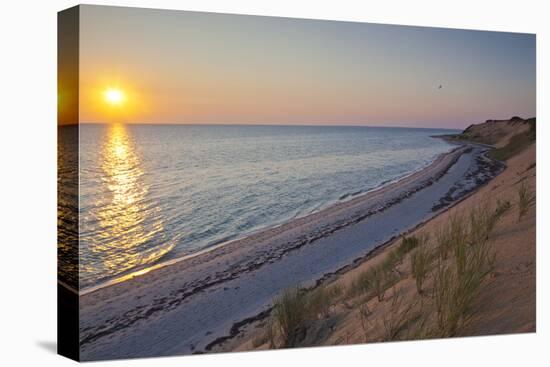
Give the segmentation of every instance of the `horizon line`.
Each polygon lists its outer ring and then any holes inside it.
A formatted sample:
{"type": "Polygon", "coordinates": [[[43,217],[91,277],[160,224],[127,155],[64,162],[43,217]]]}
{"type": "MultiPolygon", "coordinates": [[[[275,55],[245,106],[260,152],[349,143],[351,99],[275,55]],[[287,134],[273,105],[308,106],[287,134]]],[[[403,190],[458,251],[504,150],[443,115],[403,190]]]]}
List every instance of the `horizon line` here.
{"type": "Polygon", "coordinates": [[[420,129],[456,130],[464,130],[464,128],[416,126],[391,125],[393,126],[377,125],[351,124],[310,124],[304,123],[294,124],[272,123],[176,123],[164,122],[160,123],[152,122],[132,122],[128,123],[120,122],[98,122],[87,121],[61,125],[58,126],[90,125],[107,125],[115,123],[122,123],[126,125],[145,125],[152,126],[150,125],[173,126],[261,126],[294,127],[360,127],[383,128],[397,128],[420,129]]]}

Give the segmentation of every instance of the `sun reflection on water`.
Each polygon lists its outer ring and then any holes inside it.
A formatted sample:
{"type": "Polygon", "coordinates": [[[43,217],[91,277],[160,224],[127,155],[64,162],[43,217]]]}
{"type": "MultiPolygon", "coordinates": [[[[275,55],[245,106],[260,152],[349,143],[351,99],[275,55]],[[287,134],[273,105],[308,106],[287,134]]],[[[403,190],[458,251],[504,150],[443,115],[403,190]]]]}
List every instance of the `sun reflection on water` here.
{"type": "Polygon", "coordinates": [[[126,126],[122,124],[112,124],[108,129],[107,137],[101,151],[102,184],[107,188],[106,192],[109,197],[103,198],[96,204],[97,212],[95,216],[98,220],[100,229],[89,249],[102,261],[96,262],[91,268],[80,269],[104,277],[111,277],[120,275],[130,270],[134,270],[153,263],[173,248],[173,244],[165,239],[163,224],[160,211],[148,198],[149,186],[144,178],[144,173],[139,155],[126,126]]]}

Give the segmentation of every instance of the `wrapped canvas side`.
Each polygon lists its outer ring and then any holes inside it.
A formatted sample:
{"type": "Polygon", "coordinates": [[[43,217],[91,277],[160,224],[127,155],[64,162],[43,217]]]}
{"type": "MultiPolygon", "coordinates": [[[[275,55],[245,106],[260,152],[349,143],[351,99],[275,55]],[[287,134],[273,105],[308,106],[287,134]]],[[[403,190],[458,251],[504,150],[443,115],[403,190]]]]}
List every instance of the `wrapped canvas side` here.
{"type": "Polygon", "coordinates": [[[58,353],[72,359],[79,360],[79,326],[78,303],[79,275],[78,268],[79,264],[78,217],[78,179],[79,97],[79,6],[58,13],[58,287],[58,311],[57,315],[58,339],[58,353]]]}

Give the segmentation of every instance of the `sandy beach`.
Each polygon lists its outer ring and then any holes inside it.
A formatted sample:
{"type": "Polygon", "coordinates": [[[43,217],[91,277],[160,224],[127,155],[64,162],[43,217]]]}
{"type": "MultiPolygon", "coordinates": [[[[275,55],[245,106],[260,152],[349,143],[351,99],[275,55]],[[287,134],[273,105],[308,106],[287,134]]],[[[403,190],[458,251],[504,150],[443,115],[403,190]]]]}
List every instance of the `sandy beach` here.
{"type": "Polygon", "coordinates": [[[167,265],[135,274],[121,282],[88,291],[80,295],[80,340],[82,360],[140,357],[209,352],[216,349],[221,342],[239,333],[243,327],[265,316],[272,306],[272,299],[285,289],[297,285],[309,287],[328,280],[363,263],[399,236],[432,218],[501,172],[504,167],[501,163],[488,159],[484,154],[489,148],[482,145],[459,142],[454,150],[437,158],[432,164],[398,181],[309,215],[179,260],[167,265]]]}

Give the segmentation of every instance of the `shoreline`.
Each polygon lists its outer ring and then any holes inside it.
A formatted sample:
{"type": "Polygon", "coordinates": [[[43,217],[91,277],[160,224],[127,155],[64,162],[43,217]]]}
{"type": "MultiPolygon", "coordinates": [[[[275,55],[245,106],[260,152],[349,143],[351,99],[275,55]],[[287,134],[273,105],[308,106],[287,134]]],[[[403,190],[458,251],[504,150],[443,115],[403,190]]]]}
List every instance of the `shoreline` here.
{"type": "Polygon", "coordinates": [[[233,241],[215,249],[147,272],[141,275],[81,295],[81,345],[84,359],[122,358],[141,355],[154,356],[194,353],[208,351],[215,342],[231,333],[235,326],[266,312],[266,304],[291,281],[293,270],[295,282],[316,283],[323,281],[328,274],[334,274],[380,251],[397,236],[416,228],[464,198],[502,171],[502,165],[483,167],[479,160],[488,149],[464,142],[450,152],[443,154],[426,167],[401,179],[316,212],[238,240],[233,241]],[[477,183],[472,187],[465,185],[458,199],[434,210],[431,204],[445,195],[453,185],[467,181],[468,174],[472,174],[477,183]],[[159,350],[144,338],[144,330],[156,330],[171,342],[167,349],[159,350]],[[424,209],[415,211],[409,218],[397,218],[389,212],[407,213],[419,203],[423,203],[424,209]],[[199,312],[195,316],[202,329],[189,324],[185,319],[188,312],[199,312]],[[364,244],[355,243],[366,233],[372,234],[364,244]],[[170,322],[180,324],[180,329],[175,327],[170,322]],[[188,325],[188,330],[180,330],[188,325]]]}
{"type": "Polygon", "coordinates": [[[438,138],[446,141],[455,147],[448,151],[437,155],[429,163],[425,164],[418,168],[393,179],[386,180],[377,186],[358,193],[350,193],[341,195],[339,199],[333,202],[328,203],[313,211],[302,215],[290,218],[281,222],[265,226],[228,240],[213,244],[197,251],[171,259],[159,262],[143,268],[116,277],[100,283],[77,290],[62,281],[58,281],[59,284],[72,292],[82,296],[143,275],[152,271],[176,264],[216,250],[221,247],[231,245],[240,241],[244,241],[249,237],[255,236],[265,232],[273,231],[282,226],[288,225],[292,222],[316,215],[321,212],[326,211],[330,211],[339,206],[344,206],[348,203],[354,200],[363,200],[369,195],[392,185],[399,185],[401,181],[418,174],[436,164],[447,156],[452,154],[466,144],[447,139],[447,135],[435,135],[431,138],[438,138]]]}

